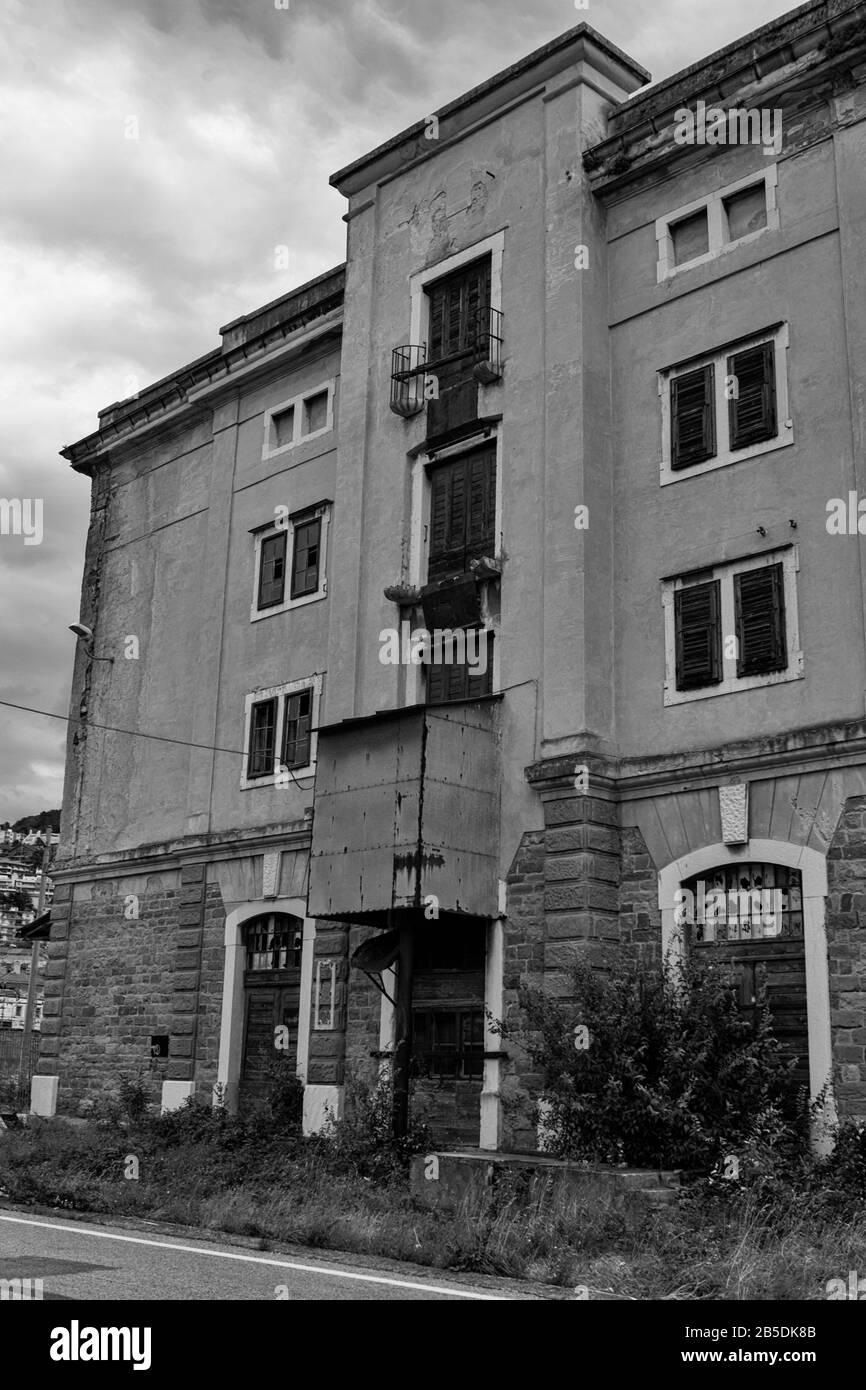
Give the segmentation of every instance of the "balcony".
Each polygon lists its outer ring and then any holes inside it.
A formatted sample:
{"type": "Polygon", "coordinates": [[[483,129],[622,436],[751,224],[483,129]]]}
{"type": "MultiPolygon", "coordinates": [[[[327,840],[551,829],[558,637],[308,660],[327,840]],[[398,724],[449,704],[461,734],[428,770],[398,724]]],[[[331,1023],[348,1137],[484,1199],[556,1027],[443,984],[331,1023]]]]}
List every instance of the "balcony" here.
{"type": "Polygon", "coordinates": [[[432,895],[439,912],[493,918],[498,912],[499,805],[498,696],[430,708],[415,706],[351,720],[319,730],[308,905],[309,916],[385,927],[395,910],[422,909],[432,895]]]}
{"type": "Polygon", "coordinates": [[[427,434],[439,434],[477,417],[477,383],[490,384],[502,375],[503,314],[488,304],[478,309],[469,323],[469,341],[464,349],[448,357],[427,361],[427,344],[406,344],[392,349],[390,409],[406,419],[416,414],[429,402],[431,423],[427,434]]]}

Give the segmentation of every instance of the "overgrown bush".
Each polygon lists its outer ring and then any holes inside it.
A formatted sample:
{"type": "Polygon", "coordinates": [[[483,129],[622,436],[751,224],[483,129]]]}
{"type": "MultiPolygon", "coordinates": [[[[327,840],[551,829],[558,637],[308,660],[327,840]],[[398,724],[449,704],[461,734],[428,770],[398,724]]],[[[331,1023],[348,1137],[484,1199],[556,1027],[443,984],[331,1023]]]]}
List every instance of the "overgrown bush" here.
{"type": "Polygon", "coordinates": [[[607,1163],[710,1170],[723,1156],[746,1145],[761,1143],[761,1128],[781,1124],[786,1142],[801,1148],[807,1135],[807,1103],[792,1081],[792,1062],[785,1063],[773,1031],[763,985],[753,1018],[739,1011],[731,972],[713,964],[647,967],[613,961],[602,971],[580,961],[573,969],[572,999],[556,1000],[537,990],[523,989],[520,999],[524,1022],[517,1037],[545,1078],[540,1113],[548,1150],[561,1157],[607,1163]],[[575,1029],[586,1028],[588,1045],[582,1048],[575,1029]]]}
{"type": "Polygon", "coordinates": [[[404,1175],[411,1155],[429,1147],[429,1135],[425,1124],[411,1118],[414,1107],[410,1106],[410,1120],[407,1135],[401,1140],[394,1139],[392,1124],[393,1104],[393,1085],[390,1071],[385,1069],[374,1086],[370,1087],[353,1077],[348,1077],[346,1113],[338,1122],[333,1116],[318,1139],[324,1162],[343,1172],[384,1181],[404,1175]]]}

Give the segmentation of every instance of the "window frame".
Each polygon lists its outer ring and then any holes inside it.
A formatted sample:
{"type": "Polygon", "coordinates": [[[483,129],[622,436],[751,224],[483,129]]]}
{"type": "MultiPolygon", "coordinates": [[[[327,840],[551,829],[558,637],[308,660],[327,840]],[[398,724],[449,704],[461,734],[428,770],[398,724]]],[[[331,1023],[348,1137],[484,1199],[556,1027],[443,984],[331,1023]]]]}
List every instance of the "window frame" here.
{"type": "Polygon", "coordinates": [[[289,697],[307,689],[312,691],[310,716],[311,724],[309,761],[304,767],[290,769],[289,787],[295,779],[300,780],[312,776],[315,770],[317,749],[317,730],[323,677],[318,673],[311,676],[279,685],[255,690],[248,693],[245,698],[245,710],[243,756],[240,780],[241,791],[264,787],[276,787],[277,769],[263,776],[249,777],[248,768],[253,707],[275,698],[277,703],[274,740],[275,756],[282,757],[286,711],[289,697]]]}
{"type": "Polygon", "coordinates": [[[328,538],[332,505],[330,501],[323,501],[310,507],[300,509],[286,518],[285,525],[270,523],[254,530],[255,546],[252,602],[249,621],[254,622],[327,598],[328,590],[327,572],[328,538]],[[306,524],[315,519],[321,520],[317,590],[292,599],[291,593],[294,568],[296,527],[306,524]],[[281,531],[287,531],[285,576],[283,600],[279,603],[263,608],[258,608],[263,543],[273,538],[281,531]]]}
{"type": "Polygon", "coordinates": [[[660,486],[666,486],[789,446],[795,442],[793,420],[790,415],[788,376],[789,324],[784,322],[658,371],[658,392],[661,404],[661,437],[660,486]],[[736,449],[731,448],[730,404],[725,395],[728,358],[771,341],[774,347],[776,434],[771,438],[736,449]],[[715,454],[703,462],[673,467],[673,381],[709,366],[713,366],[713,421],[715,454]]]}
{"type": "Polygon", "coordinates": [[[262,461],[281,456],[309,441],[319,438],[333,429],[334,417],[335,378],[330,378],[264,411],[264,429],[262,449],[262,461]],[[306,403],[326,391],[328,395],[325,425],[314,431],[303,433],[306,403]],[[274,446],[272,442],[272,427],[274,418],[290,409],[294,411],[292,440],[281,446],[274,446]]]}
{"type": "Polygon", "coordinates": [[[804,675],[803,655],[800,645],[797,597],[797,574],[799,570],[799,553],[796,544],[785,548],[704,568],[662,581],[662,597],[665,638],[665,663],[664,706],[672,706],[801,679],[804,675]],[[736,675],[739,656],[727,657],[726,650],[728,639],[737,633],[733,576],[777,564],[782,564],[782,588],[787,666],[780,671],[744,676],[736,675]],[[676,688],[676,646],[675,593],[693,582],[704,583],[713,580],[720,581],[719,614],[721,681],[716,684],[682,690],[676,688]]]}
{"type": "Polygon", "coordinates": [[[758,173],[754,172],[735,182],[690,203],[679,207],[656,220],[655,231],[657,246],[657,284],[673,277],[714,261],[731,250],[748,244],[771,231],[778,230],[780,223],[777,202],[778,166],[773,164],[758,173]],[[724,205],[726,198],[764,182],[767,220],[765,226],[736,239],[730,238],[724,205]],[[675,263],[672,226],[704,210],[707,214],[709,248],[707,252],[679,265],[675,263]]]}

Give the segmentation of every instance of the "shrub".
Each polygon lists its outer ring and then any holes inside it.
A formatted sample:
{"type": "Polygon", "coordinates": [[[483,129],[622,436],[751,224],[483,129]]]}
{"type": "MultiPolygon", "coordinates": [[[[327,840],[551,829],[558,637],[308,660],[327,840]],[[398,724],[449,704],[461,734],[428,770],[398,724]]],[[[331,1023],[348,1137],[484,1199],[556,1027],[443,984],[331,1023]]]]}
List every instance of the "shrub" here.
{"type": "Polygon", "coordinates": [[[411,1119],[406,1137],[400,1140],[394,1138],[392,1128],[393,1086],[390,1071],[383,1071],[374,1087],[369,1087],[350,1076],[347,1086],[347,1104],[345,1116],[338,1122],[331,1118],[318,1139],[322,1161],[335,1171],[386,1181],[404,1174],[412,1154],[429,1147],[429,1136],[425,1125],[411,1119]]]}
{"type": "Polygon", "coordinates": [[[567,1001],[553,999],[536,990],[524,989],[519,997],[525,1023],[518,1037],[545,1078],[540,1112],[548,1149],[560,1157],[646,1166],[710,1169],[727,1153],[750,1140],[761,1142],[756,1126],[763,1115],[765,1127],[773,1114],[795,1145],[802,1144],[806,1131],[806,1102],[793,1085],[790,1063],[785,1063],[773,1033],[763,985],[754,1019],[739,1012],[730,972],[713,964],[647,967],[615,962],[602,972],[578,961],[573,970],[573,997],[567,1001]],[[589,1046],[579,1051],[575,1034],[578,1024],[588,1029],[589,1046]]]}

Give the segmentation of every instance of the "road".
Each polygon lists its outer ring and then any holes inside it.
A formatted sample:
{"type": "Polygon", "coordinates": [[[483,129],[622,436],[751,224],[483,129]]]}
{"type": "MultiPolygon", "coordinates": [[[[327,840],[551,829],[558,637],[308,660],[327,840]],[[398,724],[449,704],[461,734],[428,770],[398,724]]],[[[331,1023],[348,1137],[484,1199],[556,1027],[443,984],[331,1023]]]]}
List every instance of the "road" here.
{"type": "Polygon", "coordinates": [[[488,1279],[477,1285],[448,1279],[442,1272],[389,1263],[375,1266],[354,1255],[329,1259],[261,1252],[246,1248],[142,1231],[19,1213],[0,1207],[0,1279],[42,1279],[44,1300],[277,1300],[333,1301],[380,1300],[510,1300],[539,1297],[528,1289],[524,1295],[512,1285],[488,1279]]]}

